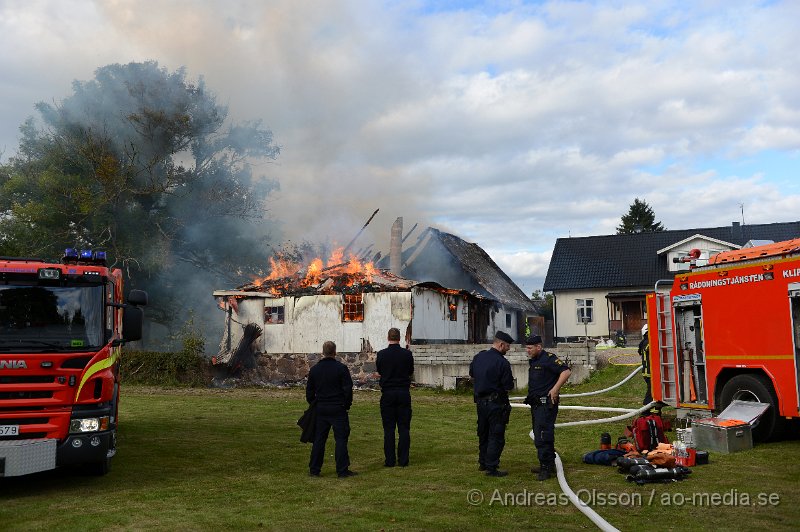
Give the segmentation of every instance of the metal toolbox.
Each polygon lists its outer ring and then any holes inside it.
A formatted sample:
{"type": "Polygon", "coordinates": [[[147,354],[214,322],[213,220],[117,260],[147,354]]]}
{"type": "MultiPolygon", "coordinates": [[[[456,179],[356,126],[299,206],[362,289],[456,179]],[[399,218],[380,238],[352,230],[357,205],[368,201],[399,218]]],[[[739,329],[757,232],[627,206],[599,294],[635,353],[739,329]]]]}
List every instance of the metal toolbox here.
{"type": "Polygon", "coordinates": [[[694,442],[694,446],[698,449],[723,453],[731,453],[753,448],[752,431],[752,423],[765,412],[770,404],[735,400],[717,417],[706,418],[694,420],[692,426],[692,434],[694,442]]]}

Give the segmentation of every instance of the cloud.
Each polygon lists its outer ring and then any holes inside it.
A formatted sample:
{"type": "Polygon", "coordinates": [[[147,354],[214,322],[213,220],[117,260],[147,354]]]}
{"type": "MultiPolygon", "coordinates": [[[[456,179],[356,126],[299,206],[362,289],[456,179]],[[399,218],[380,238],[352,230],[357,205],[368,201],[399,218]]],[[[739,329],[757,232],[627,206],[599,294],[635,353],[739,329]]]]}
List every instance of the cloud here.
{"type": "Polygon", "coordinates": [[[267,207],[282,223],[284,238],[351,238],[376,208],[382,209],[362,238],[385,249],[391,223],[401,215],[407,224],[434,224],[484,246],[520,284],[539,279],[557,237],[612,233],[635,196],[647,200],[668,229],[724,225],[741,216],[740,204],[745,203],[748,223],[794,220],[800,200],[797,188],[786,185],[786,172],[759,165],[765,153],[779,153],[786,162],[800,149],[800,36],[795,28],[800,9],[797,2],[559,2],[478,2],[441,4],[344,0],[332,2],[254,1],[122,0],[74,3],[17,1],[0,4],[0,46],[9,51],[0,60],[4,73],[0,149],[13,153],[17,128],[37,100],[55,101],[68,95],[71,79],[89,79],[95,68],[110,63],[155,59],[170,70],[185,66],[190,77],[202,76],[235,120],[262,118],[283,149],[279,161],[258,168],[265,178],[279,180],[280,186],[267,207]],[[731,171],[744,158],[751,162],[745,174],[731,171]]]}

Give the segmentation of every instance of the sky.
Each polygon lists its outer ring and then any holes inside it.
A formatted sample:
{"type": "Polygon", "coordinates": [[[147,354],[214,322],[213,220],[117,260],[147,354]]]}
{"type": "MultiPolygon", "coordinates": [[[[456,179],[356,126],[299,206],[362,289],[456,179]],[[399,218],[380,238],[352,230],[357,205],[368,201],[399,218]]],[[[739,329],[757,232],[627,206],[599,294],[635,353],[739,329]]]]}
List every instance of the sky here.
{"type": "Polygon", "coordinates": [[[389,226],[401,215],[406,228],[431,225],[481,245],[527,294],[542,288],[552,250],[558,238],[612,234],[635,198],[646,200],[667,230],[800,220],[800,33],[800,1],[610,1],[234,0],[0,0],[0,149],[2,161],[15,154],[21,122],[35,114],[35,102],[57,103],[70,95],[72,80],[90,80],[97,68],[110,64],[154,60],[171,72],[183,67],[191,80],[203,79],[234,121],[261,119],[282,149],[276,161],[259,164],[255,173],[280,184],[266,206],[287,240],[333,240],[346,245],[376,208],[380,211],[358,242],[388,251],[389,226]]]}

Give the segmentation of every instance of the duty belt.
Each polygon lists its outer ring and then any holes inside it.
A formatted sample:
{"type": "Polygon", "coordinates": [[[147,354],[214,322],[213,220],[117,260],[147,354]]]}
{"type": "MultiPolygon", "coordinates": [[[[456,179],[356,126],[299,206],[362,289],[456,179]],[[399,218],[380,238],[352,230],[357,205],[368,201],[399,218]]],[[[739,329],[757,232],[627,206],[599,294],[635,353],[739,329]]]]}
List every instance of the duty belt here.
{"type": "Polygon", "coordinates": [[[492,393],[480,396],[478,396],[478,402],[483,403],[487,403],[491,402],[499,404],[506,404],[507,400],[506,396],[497,392],[492,392],[492,393]]]}

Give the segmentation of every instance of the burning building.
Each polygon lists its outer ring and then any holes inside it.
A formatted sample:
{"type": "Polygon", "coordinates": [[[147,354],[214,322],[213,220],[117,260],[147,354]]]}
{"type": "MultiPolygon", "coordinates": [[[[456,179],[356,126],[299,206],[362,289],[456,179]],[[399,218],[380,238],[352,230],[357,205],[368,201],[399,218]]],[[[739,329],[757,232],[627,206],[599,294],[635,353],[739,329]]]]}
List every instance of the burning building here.
{"type": "Polygon", "coordinates": [[[246,325],[254,324],[264,330],[254,341],[254,349],[265,355],[266,377],[271,380],[293,380],[303,378],[312,364],[318,360],[322,342],[332,339],[337,345],[338,351],[356,377],[369,378],[374,371],[374,353],[385,346],[388,328],[395,327],[405,334],[405,343],[410,345],[441,344],[462,344],[473,355],[476,343],[486,343],[499,329],[518,337],[526,316],[534,314],[533,304],[481,248],[452,235],[430,228],[425,230],[414,245],[403,253],[397,223],[393,229],[392,249],[386,260],[375,265],[352,255],[345,258],[340,248],[325,262],[317,258],[306,266],[277,259],[271,260],[272,274],[232,290],[218,290],[212,293],[225,313],[225,329],[217,360],[225,362],[240,344],[246,325]]]}

